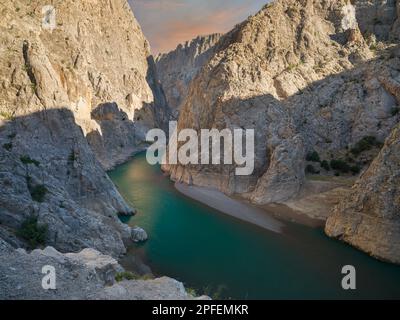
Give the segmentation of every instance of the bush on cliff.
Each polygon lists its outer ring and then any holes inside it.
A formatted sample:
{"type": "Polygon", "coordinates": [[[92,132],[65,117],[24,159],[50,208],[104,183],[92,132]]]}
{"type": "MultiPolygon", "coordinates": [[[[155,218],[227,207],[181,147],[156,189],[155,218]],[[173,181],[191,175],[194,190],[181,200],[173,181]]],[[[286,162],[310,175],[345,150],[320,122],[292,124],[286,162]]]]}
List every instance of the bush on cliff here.
{"type": "Polygon", "coordinates": [[[334,170],[341,171],[339,172],[345,173],[349,173],[351,169],[350,167],[345,161],[341,160],[332,160],[330,164],[331,168],[334,170]]]}
{"type": "Polygon", "coordinates": [[[17,230],[17,235],[25,240],[29,245],[31,249],[37,248],[39,245],[44,245],[47,239],[48,231],[48,225],[38,225],[38,217],[34,216],[30,216],[22,223],[21,227],[17,230]]]}
{"type": "Polygon", "coordinates": [[[314,151],[310,153],[309,153],[306,158],[307,161],[315,162],[319,162],[321,161],[320,158],[319,154],[315,151],[314,151]]]}
{"type": "Polygon", "coordinates": [[[366,136],[358,142],[356,144],[351,150],[351,153],[356,156],[360,155],[362,152],[370,150],[375,146],[380,147],[382,144],[378,142],[376,138],[372,136],[366,136]]]}

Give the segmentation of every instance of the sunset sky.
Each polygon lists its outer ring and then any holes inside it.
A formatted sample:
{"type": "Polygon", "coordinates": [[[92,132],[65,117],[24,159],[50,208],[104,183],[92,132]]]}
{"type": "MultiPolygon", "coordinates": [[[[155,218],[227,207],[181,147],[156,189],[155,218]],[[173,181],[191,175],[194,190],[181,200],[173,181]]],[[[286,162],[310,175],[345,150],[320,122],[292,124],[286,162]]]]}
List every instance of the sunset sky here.
{"type": "Polygon", "coordinates": [[[269,0],[160,0],[128,0],[134,9],[134,13],[151,45],[154,54],[161,52],[167,52],[176,48],[177,44],[190,40],[199,35],[205,35],[218,32],[224,33],[228,31],[236,24],[246,19],[249,15],[257,12],[269,0]]]}

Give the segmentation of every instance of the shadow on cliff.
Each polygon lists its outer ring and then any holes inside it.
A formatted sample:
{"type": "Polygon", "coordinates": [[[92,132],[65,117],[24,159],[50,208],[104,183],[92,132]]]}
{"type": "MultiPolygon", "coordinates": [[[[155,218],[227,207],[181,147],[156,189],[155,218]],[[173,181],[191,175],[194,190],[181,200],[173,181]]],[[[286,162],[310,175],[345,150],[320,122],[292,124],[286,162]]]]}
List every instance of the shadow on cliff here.
{"type": "MultiPolygon", "coordinates": [[[[400,114],[394,113],[391,108],[399,108],[400,101],[396,99],[396,94],[386,83],[392,76],[390,70],[400,73],[400,47],[397,46],[383,51],[378,58],[355,64],[353,69],[347,70],[312,83],[301,89],[295,94],[279,100],[270,94],[260,95],[245,99],[239,99],[235,98],[224,102],[218,109],[214,104],[203,105],[199,97],[196,105],[198,109],[193,111],[186,106],[181,110],[179,125],[181,129],[188,127],[196,129],[205,129],[213,127],[221,130],[227,126],[245,129],[254,129],[256,137],[256,159],[254,177],[261,177],[269,168],[275,148],[284,140],[290,139],[299,134],[304,139],[306,155],[314,150],[326,156],[326,161],[342,159],[344,153],[349,153],[351,147],[365,137],[374,136],[382,143],[400,119],[400,114]],[[371,76],[371,68],[374,72],[371,76]]],[[[215,166],[190,165],[186,168],[192,168],[207,175],[211,172],[228,175],[230,170],[223,165],[215,166]]],[[[293,73],[299,72],[293,69],[293,73]]],[[[397,89],[400,90],[399,83],[397,89]]]]}
{"type": "Polygon", "coordinates": [[[97,160],[88,143],[80,126],[76,124],[74,116],[70,109],[62,108],[35,112],[28,115],[0,120],[0,236],[18,247],[22,246],[15,234],[26,218],[33,215],[39,217],[40,222],[48,225],[48,244],[55,246],[62,251],[77,250],[87,247],[99,248],[108,253],[107,243],[97,237],[91,238],[90,233],[97,234],[101,229],[110,236],[112,250],[120,252],[123,248],[120,241],[120,226],[117,213],[130,215],[135,212],[124,200],[97,160]]]}
{"type": "MultiPolygon", "coordinates": [[[[5,171],[11,175],[16,172],[26,178],[28,168],[32,175],[31,179],[36,179],[38,183],[45,184],[49,182],[55,185],[59,183],[65,193],[83,206],[89,208],[88,203],[108,193],[116,197],[111,204],[103,204],[115,212],[134,212],[124,202],[109,179],[104,179],[104,171],[100,164],[97,160],[84,135],[82,128],[76,123],[74,115],[69,109],[61,108],[59,109],[50,109],[33,113],[28,115],[0,120],[0,161],[2,165],[0,170],[3,174],[1,178],[5,178],[5,171]],[[50,181],[45,181],[47,176],[50,181]]],[[[89,209],[100,209],[103,201],[99,199],[98,204],[89,209]]],[[[1,180],[7,185],[7,181],[1,180]]]]}

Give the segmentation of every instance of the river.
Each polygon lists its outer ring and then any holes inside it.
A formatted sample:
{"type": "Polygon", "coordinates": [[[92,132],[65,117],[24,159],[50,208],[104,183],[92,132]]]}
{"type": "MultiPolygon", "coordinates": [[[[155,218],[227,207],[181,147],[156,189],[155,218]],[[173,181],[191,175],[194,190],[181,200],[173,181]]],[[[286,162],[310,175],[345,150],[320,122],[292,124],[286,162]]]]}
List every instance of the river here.
{"type": "Polygon", "coordinates": [[[284,231],[280,233],[269,231],[228,216],[184,196],[176,190],[173,183],[162,172],[159,166],[150,166],[147,162],[144,154],[140,154],[109,173],[124,198],[138,210],[138,214],[125,222],[133,226],[137,225],[143,227],[148,233],[150,238],[146,243],[132,247],[128,255],[140,255],[156,275],[166,275],[182,281],[188,287],[193,288],[200,294],[208,294],[216,298],[231,299],[387,299],[400,298],[400,267],[378,261],[359,251],[343,243],[326,237],[321,228],[315,228],[284,221],[284,231]],[[356,290],[344,291],[341,285],[342,277],[341,270],[344,265],[353,265],[356,269],[356,290]]]}

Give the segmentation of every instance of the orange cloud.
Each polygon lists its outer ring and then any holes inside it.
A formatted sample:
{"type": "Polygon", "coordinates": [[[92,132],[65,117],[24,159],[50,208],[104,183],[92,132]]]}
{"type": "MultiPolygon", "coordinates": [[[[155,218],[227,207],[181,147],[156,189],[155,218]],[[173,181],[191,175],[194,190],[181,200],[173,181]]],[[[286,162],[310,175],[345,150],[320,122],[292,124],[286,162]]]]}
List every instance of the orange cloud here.
{"type": "Polygon", "coordinates": [[[240,19],[242,11],[235,8],[213,13],[212,13],[207,16],[197,19],[191,20],[178,20],[167,23],[164,27],[164,31],[152,37],[151,47],[154,52],[167,52],[176,48],[177,44],[190,40],[200,35],[206,35],[214,33],[224,33],[230,30],[240,19]]]}
{"type": "Polygon", "coordinates": [[[209,0],[128,0],[134,9],[134,12],[140,23],[144,32],[150,43],[153,53],[166,52],[175,49],[178,44],[192,39],[200,35],[205,35],[215,33],[224,33],[228,31],[237,23],[241,22],[250,14],[255,13],[260,7],[270,0],[221,0],[217,1],[209,0]]]}

